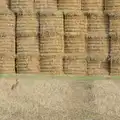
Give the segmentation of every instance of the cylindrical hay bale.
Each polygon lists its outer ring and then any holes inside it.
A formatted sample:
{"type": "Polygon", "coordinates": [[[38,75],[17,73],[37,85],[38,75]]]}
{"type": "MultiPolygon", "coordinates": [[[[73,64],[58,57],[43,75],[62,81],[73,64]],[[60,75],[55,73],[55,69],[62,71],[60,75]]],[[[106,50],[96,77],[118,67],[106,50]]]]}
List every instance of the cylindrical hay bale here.
{"type": "Polygon", "coordinates": [[[111,65],[110,75],[115,76],[119,76],[120,74],[120,62],[113,61],[112,60],[111,65]]]}
{"type": "Polygon", "coordinates": [[[8,9],[4,9],[0,10],[0,36],[1,34],[13,36],[12,35],[14,36],[15,32],[15,17],[13,13],[8,9]]]}
{"type": "Polygon", "coordinates": [[[17,40],[17,47],[16,45],[17,49],[17,54],[39,54],[39,43],[37,38],[35,37],[18,37],[17,40]]]}
{"type": "Polygon", "coordinates": [[[87,44],[88,58],[92,60],[104,60],[108,57],[109,49],[109,42],[107,37],[88,37],[87,40],[87,44]]]}
{"type": "Polygon", "coordinates": [[[4,55],[0,55],[0,74],[4,74],[3,73],[5,74],[10,73],[15,73],[15,58],[12,54],[11,57],[9,53],[9,56],[4,55]]]}
{"type": "Polygon", "coordinates": [[[72,11],[77,10],[81,10],[81,0],[58,0],[58,9],[60,10],[64,10],[62,11],[67,10],[74,10],[72,11]]]}
{"type": "Polygon", "coordinates": [[[86,45],[85,34],[78,35],[66,34],[65,37],[64,41],[65,45],[64,43],[64,49],[65,53],[79,53],[79,55],[85,55],[86,53],[86,45]]]}
{"type": "Polygon", "coordinates": [[[17,36],[36,36],[38,31],[38,23],[37,18],[35,13],[31,11],[30,10],[28,14],[28,12],[20,14],[17,15],[17,28],[16,33],[17,31],[17,36]]]}
{"type": "Polygon", "coordinates": [[[120,15],[118,16],[110,16],[109,19],[109,24],[110,22],[109,29],[109,35],[113,38],[119,36],[120,36],[120,15]]]}
{"type": "Polygon", "coordinates": [[[81,12],[75,11],[77,12],[64,12],[65,17],[64,20],[64,26],[65,34],[68,33],[77,34],[86,33],[87,29],[87,20],[86,16],[84,16],[81,12]]]}
{"type": "Polygon", "coordinates": [[[100,37],[100,35],[103,36],[107,34],[108,30],[108,16],[107,16],[102,13],[97,13],[99,14],[92,14],[88,15],[88,34],[94,34],[94,36],[95,36],[99,35],[100,37]]]}
{"type": "Polygon", "coordinates": [[[69,55],[67,56],[68,55],[64,56],[63,63],[63,70],[65,74],[69,74],[78,75],[85,76],[87,73],[87,63],[85,58],[81,58],[80,56],[76,55],[77,56],[73,55],[69,55]]]}
{"type": "Polygon", "coordinates": [[[40,71],[44,73],[55,74],[62,74],[63,72],[63,67],[62,56],[60,55],[41,55],[40,58],[40,71]]]}
{"type": "Polygon", "coordinates": [[[110,50],[110,52],[111,58],[115,60],[116,59],[120,58],[119,54],[120,56],[120,39],[118,40],[111,39],[110,47],[111,45],[110,50]]]}
{"type": "Polygon", "coordinates": [[[61,12],[57,12],[53,13],[41,13],[40,16],[40,52],[43,53],[59,53],[63,52],[64,46],[63,47],[64,43],[64,37],[63,32],[64,34],[63,25],[63,16],[61,12]]]}
{"type": "Polygon", "coordinates": [[[36,11],[38,12],[47,11],[47,10],[50,11],[56,11],[57,9],[57,0],[35,0],[34,6],[36,11]]]}
{"type": "Polygon", "coordinates": [[[11,0],[10,6],[11,5],[10,7],[13,12],[17,13],[21,13],[23,11],[33,10],[33,0],[11,0]]]}
{"type": "Polygon", "coordinates": [[[94,61],[88,61],[87,69],[88,75],[92,76],[91,75],[93,76],[98,75],[109,75],[109,69],[108,62],[106,61],[101,62],[103,61],[96,61],[92,60],[94,61]]]}
{"type": "Polygon", "coordinates": [[[13,36],[0,36],[0,54],[9,54],[7,55],[11,54],[15,55],[15,37],[13,36]]]}
{"type": "Polygon", "coordinates": [[[103,0],[82,0],[81,2],[82,6],[81,4],[82,8],[82,10],[86,13],[91,13],[95,12],[102,11],[104,7],[103,4],[104,6],[103,0]]]}
{"type": "Polygon", "coordinates": [[[30,74],[35,73],[33,74],[38,73],[40,72],[39,59],[39,54],[38,56],[36,55],[21,55],[23,54],[17,56],[16,65],[17,69],[17,73],[21,73],[21,74],[25,73],[30,74]]]}
{"type": "Polygon", "coordinates": [[[40,39],[40,48],[39,46],[40,50],[40,53],[63,53],[64,51],[64,36],[62,35],[58,35],[54,36],[50,35],[49,37],[47,36],[41,36],[40,39]]]}
{"type": "Polygon", "coordinates": [[[119,15],[120,9],[120,1],[118,0],[105,0],[105,11],[109,14],[111,15],[116,14],[118,13],[119,15]]]}

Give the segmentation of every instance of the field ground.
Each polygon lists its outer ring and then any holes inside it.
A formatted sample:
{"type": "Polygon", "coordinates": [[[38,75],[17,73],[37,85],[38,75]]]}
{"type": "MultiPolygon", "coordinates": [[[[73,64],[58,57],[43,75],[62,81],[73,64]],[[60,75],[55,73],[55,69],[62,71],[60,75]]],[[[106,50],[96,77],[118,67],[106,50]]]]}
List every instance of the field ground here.
{"type": "Polygon", "coordinates": [[[0,120],[120,120],[120,84],[119,77],[112,77],[111,79],[108,77],[86,77],[64,76],[37,75],[32,76],[28,75],[1,75],[0,78],[0,120]],[[17,82],[16,80],[17,77],[17,82]]]}

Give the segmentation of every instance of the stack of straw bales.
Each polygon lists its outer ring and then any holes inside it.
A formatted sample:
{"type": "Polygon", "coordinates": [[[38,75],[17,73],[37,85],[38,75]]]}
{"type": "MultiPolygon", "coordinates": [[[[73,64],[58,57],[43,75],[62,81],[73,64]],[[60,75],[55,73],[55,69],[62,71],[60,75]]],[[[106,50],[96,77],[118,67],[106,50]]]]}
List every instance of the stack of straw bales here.
{"type": "Polygon", "coordinates": [[[109,18],[109,25],[110,23],[109,28],[109,34],[111,39],[110,40],[110,48],[111,46],[110,52],[111,60],[110,58],[111,62],[111,72],[110,70],[111,75],[120,75],[120,69],[119,71],[120,65],[120,53],[119,55],[120,49],[120,14],[116,12],[119,12],[119,8],[120,8],[119,4],[120,2],[115,0],[116,1],[112,1],[114,2],[110,4],[110,0],[109,3],[109,5],[113,5],[111,9],[110,7],[108,12],[109,18]]]}
{"type": "Polygon", "coordinates": [[[111,75],[120,75],[120,39],[114,40],[116,39],[111,39],[111,54],[110,52],[111,58],[111,75]]]}
{"type": "Polygon", "coordinates": [[[57,0],[34,0],[34,7],[36,12],[50,11],[56,11],[57,9],[57,0]]]}
{"type": "Polygon", "coordinates": [[[65,54],[63,63],[64,65],[64,73],[67,74],[78,74],[85,75],[86,73],[86,67],[85,63],[86,57],[86,43],[85,38],[86,32],[87,20],[86,18],[81,12],[77,11],[72,12],[68,11],[65,11],[64,14],[65,18],[64,16],[64,29],[65,33],[64,42],[64,50],[65,54]],[[76,53],[78,53],[78,56],[80,57],[77,57],[76,53]],[[84,62],[84,66],[83,64],[84,62]],[[82,64],[82,68],[81,66],[82,64]]]}
{"type": "Polygon", "coordinates": [[[93,61],[89,61],[88,64],[88,75],[93,75],[91,76],[95,75],[93,76],[98,75],[98,76],[101,75],[108,75],[109,74],[108,69],[109,69],[108,62],[106,61],[102,61],[104,62],[100,61],[92,60],[93,61]]]}
{"type": "Polygon", "coordinates": [[[68,56],[68,54],[64,56],[63,62],[63,66],[64,72],[65,74],[69,74],[78,75],[85,76],[87,72],[87,63],[85,58],[79,56],[79,54],[75,55],[73,55],[69,54],[68,56]]]}
{"type": "Polygon", "coordinates": [[[91,34],[95,36],[106,36],[108,29],[107,30],[108,26],[108,19],[107,15],[106,15],[102,12],[98,12],[100,13],[92,13],[87,16],[88,18],[88,35],[89,33],[91,37],[91,34]]]}
{"type": "Polygon", "coordinates": [[[10,7],[13,12],[16,13],[21,13],[23,11],[33,10],[33,2],[35,1],[31,0],[10,0],[11,4],[10,2],[10,7]]]}
{"type": "Polygon", "coordinates": [[[41,55],[40,58],[40,64],[41,72],[45,73],[56,74],[61,74],[63,70],[63,69],[62,66],[63,68],[62,56],[58,54],[54,55],[56,54],[46,54],[48,55],[45,54],[43,55],[41,55]]]}
{"type": "Polygon", "coordinates": [[[108,32],[108,19],[107,15],[104,15],[103,12],[100,12],[96,13],[92,13],[87,15],[88,19],[88,29],[87,42],[88,58],[87,56],[88,60],[88,75],[94,75],[94,74],[98,75],[107,74],[109,73],[106,68],[110,67],[108,65],[108,64],[107,60],[109,51],[108,46],[109,48],[108,34],[107,36],[108,32]],[[104,65],[101,64],[104,63],[104,65]]]}
{"type": "Polygon", "coordinates": [[[14,32],[15,30],[15,17],[13,13],[9,10],[4,2],[4,0],[2,4],[0,2],[0,73],[14,73],[15,71],[15,36],[14,38],[15,32],[14,32]]]}
{"type": "Polygon", "coordinates": [[[63,11],[68,10],[72,11],[81,10],[81,0],[58,0],[58,9],[63,11]]]}
{"type": "Polygon", "coordinates": [[[16,43],[17,53],[17,72],[20,73],[38,73],[39,71],[39,49],[38,32],[37,34],[38,30],[38,23],[36,14],[32,11],[28,11],[28,12],[17,13],[17,19],[16,36],[17,34],[16,38],[17,44],[16,43]]]}
{"type": "Polygon", "coordinates": [[[120,1],[118,0],[105,0],[105,12],[109,14],[110,15],[119,14],[120,10],[120,1]]]}
{"type": "Polygon", "coordinates": [[[81,4],[82,8],[81,6],[83,12],[88,13],[88,14],[91,13],[96,13],[100,11],[103,11],[104,7],[104,3],[103,0],[81,0],[81,4]]]}
{"type": "Polygon", "coordinates": [[[62,65],[61,63],[62,59],[62,55],[64,52],[64,37],[63,20],[63,16],[62,12],[54,11],[56,12],[44,12],[40,13],[40,19],[39,17],[40,23],[40,54],[40,64],[41,72],[47,72],[54,73],[58,73],[58,74],[62,73],[62,68],[61,70],[62,65]],[[56,70],[56,65],[57,67],[58,70],[56,70]],[[48,64],[49,63],[51,64],[48,64]]]}

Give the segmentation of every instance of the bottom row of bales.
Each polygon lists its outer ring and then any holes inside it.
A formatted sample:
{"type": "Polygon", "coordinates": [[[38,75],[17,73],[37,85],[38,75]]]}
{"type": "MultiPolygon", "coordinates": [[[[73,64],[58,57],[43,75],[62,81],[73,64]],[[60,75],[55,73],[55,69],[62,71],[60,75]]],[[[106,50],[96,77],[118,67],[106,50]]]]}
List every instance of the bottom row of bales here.
{"type": "MultiPolygon", "coordinates": [[[[0,55],[0,73],[15,73],[15,71],[22,74],[25,73],[30,73],[28,74],[35,73],[42,73],[59,74],[70,74],[83,76],[88,75],[108,75],[109,73],[109,62],[107,61],[102,62],[100,61],[94,60],[90,60],[84,59],[80,57],[77,55],[65,55],[64,57],[61,55],[41,55],[40,57],[37,55],[18,55],[15,60],[15,56],[8,56],[0,55]]],[[[119,64],[120,63],[113,62],[111,68],[111,74],[115,75],[116,74],[120,75],[119,64]]]]}

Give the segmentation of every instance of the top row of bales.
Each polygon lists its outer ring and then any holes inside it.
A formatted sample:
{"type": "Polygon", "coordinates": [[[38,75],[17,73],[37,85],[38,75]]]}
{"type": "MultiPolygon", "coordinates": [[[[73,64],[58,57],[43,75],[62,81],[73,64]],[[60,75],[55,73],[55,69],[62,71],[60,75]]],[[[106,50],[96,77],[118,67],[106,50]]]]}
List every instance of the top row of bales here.
{"type": "Polygon", "coordinates": [[[33,10],[32,9],[36,11],[36,12],[40,12],[48,10],[51,11],[60,10],[64,11],[65,10],[75,11],[78,10],[82,11],[81,10],[86,13],[91,13],[96,12],[98,13],[100,11],[104,11],[110,14],[114,13],[115,15],[118,11],[119,14],[120,5],[120,1],[118,0],[104,0],[106,1],[100,0],[48,0],[50,1],[46,0],[11,0],[10,3],[7,2],[12,11],[16,13],[23,11],[29,10],[33,10]]]}

